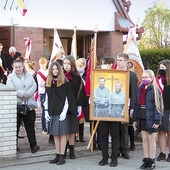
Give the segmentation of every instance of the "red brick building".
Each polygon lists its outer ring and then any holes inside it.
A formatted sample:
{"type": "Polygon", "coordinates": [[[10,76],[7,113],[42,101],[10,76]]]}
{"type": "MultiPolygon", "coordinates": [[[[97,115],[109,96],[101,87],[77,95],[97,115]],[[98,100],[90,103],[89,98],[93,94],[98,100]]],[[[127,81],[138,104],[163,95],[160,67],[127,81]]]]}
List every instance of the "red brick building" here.
{"type": "MultiPolygon", "coordinates": [[[[116,57],[117,54],[123,51],[123,35],[127,34],[130,27],[134,25],[129,16],[128,13],[131,4],[126,3],[122,0],[109,0],[95,1],[98,3],[95,7],[94,15],[93,12],[94,8],[93,3],[90,7],[86,4],[92,3],[90,0],[85,2],[85,4],[80,4],[81,6],[76,5],[77,10],[73,10],[66,15],[67,17],[64,23],[68,22],[72,19],[70,15],[75,12],[77,20],[75,18],[75,23],[77,22],[78,27],[77,28],[77,53],[79,57],[86,57],[90,49],[90,45],[91,37],[93,37],[93,30],[92,25],[95,21],[99,25],[98,29],[97,44],[97,52],[98,60],[105,56],[116,57]],[[85,8],[88,7],[85,14],[83,12],[83,8],[85,8]],[[81,12],[80,19],[76,11],[81,12]],[[80,24],[82,16],[84,18],[83,22],[80,24]],[[90,12],[91,17],[86,16],[90,12]],[[103,4],[107,6],[103,9],[103,4]],[[108,15],[111,14],[112,16],[108,15]]],[[[15,46],[20,53],[24,56],[25,48],[23,38],[28,36],[32,41],[32,46],[31,59],[37,63],[38,59],[42,56],[49,57],[51,53],[53,40],[53,31],[54,27],[51,26],[38,25],[38,20],[36,25],[32,24],[34,20],[35,24],[36,22],[32,16],[32,22],[27,22],[27,25],[25,25],[20,22],[18,24],[18,19],[12,17],[12,24],[0,24],[0,41],[4,46],[4,50],[7,51],[10,46],[15,46]],[[47,41],[44,43],[44,39],[47,41]]],[[[70,54],[71,50],[71,45],[73,30],[70,25],[66,26],[62,24],[58,26],[57,25],[57,29],[65,50],[66,54],[70,54]]],[[[52,6],[57,6],[56,2],[57,3],[65,3],[63,2],[51,0],[53,1],[50,1],[52,6]]],[[[140,39],[140,37],[144,29],[140,28],[141,29],[136,29],[140,39]]],[[[43,20],[43,17],[47,15],[45,11],[44,15],[42,13],[39,17],[43,20]]],[[[32,6],[32,11],[28,9],[27,15],[33,11],[34,3],[32,6]]],[[[61,12],[56,10],[56,17],[61,12]]],[[[72,7],[70,9],[76,4],[71,3],[72,7]]],[[[29,0],[31,4],[34,0],[29,0]]],[[[69,1],[65,0],[69,6],[69,1]]],[[[39,10],[42,11],[41,4],[39,10]]],[[[55,14],[47,13],[51,16],[55,14]]],[[[7,5],[11,7],[11,3],[7,5]]],[[[53,22],[49,20],[48,23],[53,22]]],[[[3,10],[3,13],[7,12],[3,10]]],[[[64,4],[66,9],[66,4],[64,4]]],[[[44,18],[44,23],[46,22],[44,18]]],[[[24,20],[24,17],[21,19],[24,20]]],[[[38,10],[37,14],[38,16],[38,10]]]]}

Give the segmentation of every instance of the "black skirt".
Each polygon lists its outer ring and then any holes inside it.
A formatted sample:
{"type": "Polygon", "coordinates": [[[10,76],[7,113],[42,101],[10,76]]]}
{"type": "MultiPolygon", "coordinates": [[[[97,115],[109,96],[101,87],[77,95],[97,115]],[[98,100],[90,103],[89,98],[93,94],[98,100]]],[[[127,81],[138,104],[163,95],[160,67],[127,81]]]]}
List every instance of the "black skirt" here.
{"type": "Polygon", "coordinates": [[[79,124],[77,116],[73,115],[67,115],[68,117],[68,122],[69,130],[69,134],[72,134],[80,132],[79,131],[79,124]]]}
{"type": "Polygon", "coordinates": [[[164,113],[161,120],[161,124],[159,128],[159,131],[169,132],[170,130],[170,110],[164,110],[164,113]]]}
{"type": "Polygon", "coordinates": [[[139,131],[147,131],[146,126],[146,119],[141,119],[143,118],[139,119],[139,131]]]}

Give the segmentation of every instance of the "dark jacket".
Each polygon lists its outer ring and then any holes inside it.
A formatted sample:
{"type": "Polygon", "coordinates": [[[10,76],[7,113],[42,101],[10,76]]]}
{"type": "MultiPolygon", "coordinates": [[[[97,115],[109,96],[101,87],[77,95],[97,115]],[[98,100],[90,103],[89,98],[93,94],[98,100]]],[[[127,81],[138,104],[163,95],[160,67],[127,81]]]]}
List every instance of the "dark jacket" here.
{"type": "Polygon", "coordinates": [[[130,81],[129,92],[130,104],[129,108],[132,109],[134,109],[135,106],[136,96],[137,80],[137,76],[135,72],[130,71],[130,81]]]}
{"type": "Polygon", "coordinates": [[[88,102],[84,86],[82,80],[82,79],[79,75],[71,74],[72,76],[72,80],[69,80],[69,83],[73,92],[76,102],[77,106],[88,106],[88,102]]]}
{"type": "Polygon", "coordinates": [[[163,98],[164,106],[164,110],[170,110],[170,85],[165,85],[164,87],[163,98]]]}
{"type": "Polygon", "coordinates": [[[64,107],[66,98],[67,97],[69,105],[69,106],[68,110],[71,115],[73,115],[77,116],[77,109],[76,102],[73,95],[72,90],[68,82],[67,82],[62,85],[58,87],[57,87],[53,85],[50,87],[46,87],[46,91],[48,96],[48,109],[49,115],[60,115],[64,107]]]}
{"type": "Polygon", "coordinates": [[[8,52],[6,55],[6,64],[9,71],[12,72],[13,68],[12,67],[13,61],[16,60],[17,57],[21,56],[21,53],[17,52],[16,53],[14,57],[12,57],[8,52]]]}
{"type": "MultiPolygon", "coordinates": [[[[145,97],[146,103],[146,111],[145,115],[146,121],[146,128],[149,134],[150,134],[157,131],[156,129],[152,128],[153,124],[155,124],[159,125],[160,124],[161,116],[161,112],[160,114],[156,108],[154,97],[154,90],[152,85],[151,85],[147,88],[147,92],[145,97]]],[[[137,98],[135,106],[134,115],[134,121],[138,122],[138,120],[140,117],[139,112],[140,114],[139,96],[140,98],[140,90],[143,85],[142,83],[138,88],[137,91],[137,98]]],[[[159,98],[160,100],[161,102],[161,92],[159,98]]]]}

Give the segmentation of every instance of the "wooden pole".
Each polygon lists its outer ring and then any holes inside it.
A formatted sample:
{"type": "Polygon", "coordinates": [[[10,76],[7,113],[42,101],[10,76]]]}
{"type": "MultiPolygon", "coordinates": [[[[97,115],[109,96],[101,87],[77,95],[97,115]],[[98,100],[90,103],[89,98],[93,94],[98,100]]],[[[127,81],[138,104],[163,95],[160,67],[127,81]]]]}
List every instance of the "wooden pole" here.
{"type": "Polygon", "coordinates": [[[97,58],[97,51],[96,53],[97,49],[97,32],[99,31],[95,30],[94,33],[94,47],[93,60],[93,67],[95,70],[96,66],[96,64],[97,60],[96,62],[97,58]]]}
{"type": "Polygon", "coordinates": [[[96,131],[99,124],[99,120],[97,120],[94,130],[92,132],[90,140],[88,144],[87,149],[89,149],[91,144],[93,140],[94,135],[96,131]]]}
{"type": "Polygon", "coordinates": [[[75,25],[74,29],[74,33],[73,42],[73,46],[74,50],[73,48],[74,53],[72,54],[75,56],[73,56],[76,62],[77,58],[77,40],[76,29],[77,27],[75,25]]]}

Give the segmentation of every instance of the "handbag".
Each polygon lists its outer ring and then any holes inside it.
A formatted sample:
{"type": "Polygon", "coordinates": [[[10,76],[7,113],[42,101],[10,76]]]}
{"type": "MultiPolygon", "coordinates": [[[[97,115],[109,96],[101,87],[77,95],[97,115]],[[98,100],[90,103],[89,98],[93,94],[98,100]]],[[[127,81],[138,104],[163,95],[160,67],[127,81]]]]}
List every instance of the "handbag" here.
{"type": "Polygon", "coordinates": [[[25,103],[21,105],[17,105],[17,114],[26,116],[27,115],[29,114],[30,109],[27,104],[26,101],[25,103]]]}

